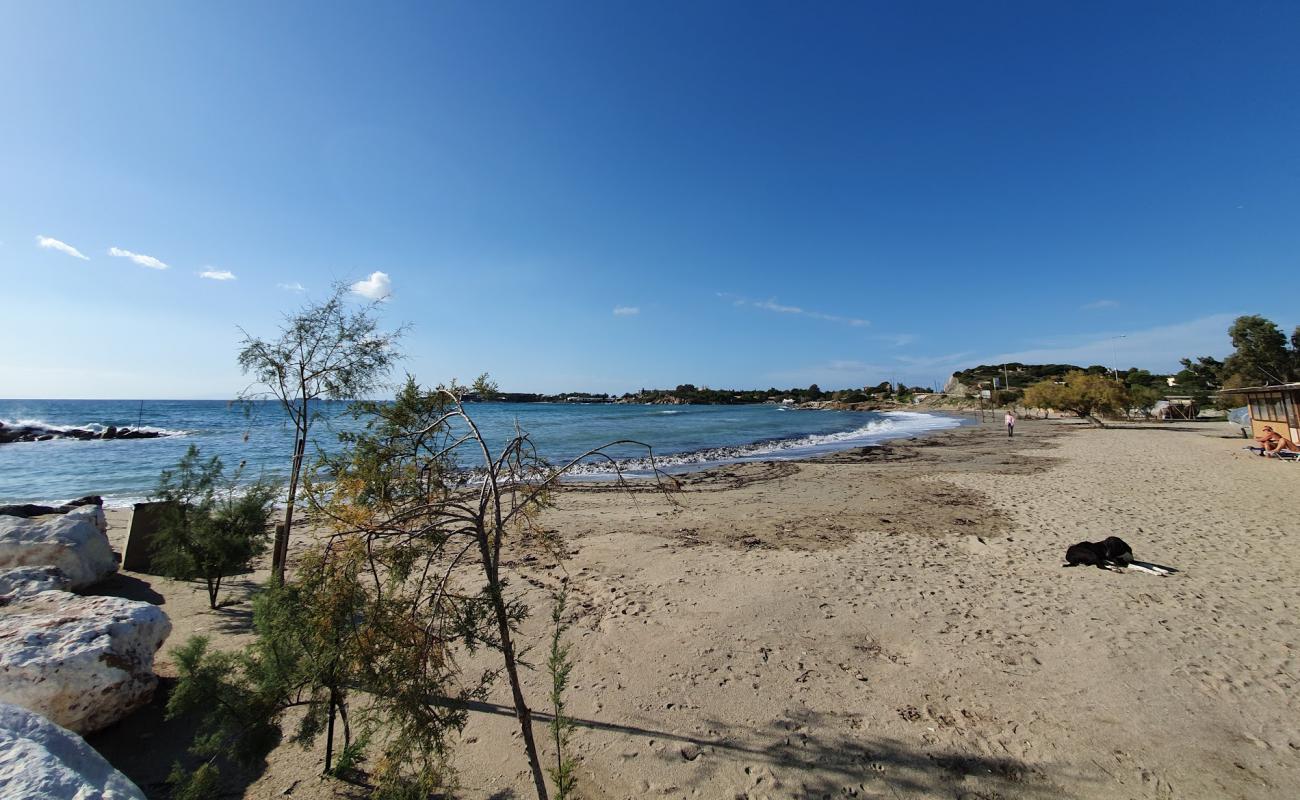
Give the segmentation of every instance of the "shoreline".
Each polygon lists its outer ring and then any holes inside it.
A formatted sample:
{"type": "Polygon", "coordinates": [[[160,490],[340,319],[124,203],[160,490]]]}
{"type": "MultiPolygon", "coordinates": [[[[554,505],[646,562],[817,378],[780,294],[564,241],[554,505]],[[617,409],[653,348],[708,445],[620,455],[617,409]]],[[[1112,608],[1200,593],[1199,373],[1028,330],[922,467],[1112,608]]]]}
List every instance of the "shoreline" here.
{"type": "MultiPolygon", "coordinates": [[[[792,436],[759,439],[740,445],[702,448],[655,456],[655,463],[664,474],[680,476],[733,464],[753,463],[771,460],[806,460],[884,442],[905,440],[966,426],[972,423],[968,415],[959,412],[910,410],[899,408],[873,411],[883,417],[880,422],[872,421],[859,428],[829,434],[803,433],[792,436]],[[892,424],[890,414],[908,415],[900,419],[928,418],[953,422],[919,423],[926,427],[915,430],[901,430],[892,436],[888,430],[871,430],[878,424],[892,424]]],[[[565,484],[588,482],[613,482],[618,479],[613,468],[603,464],[588,463],[566,474],[562,479],[565,484]]],[[[114,494],[93,490],[79,492],[77,496],[93,495],[103,497],[105,509],[130,509],[135,503],[148,502],[149,494],[114,494]]],[[[650,476],[650,463],[646,458],[635,457],[618,460],[628,480],[639,480],[650,476]]],[[[73,498],[52,499],[43,497],[35,499],[0,498],[0,504],[38,504],[56,506],[73,498]]],[[[182,430],[173,436],[160,438],[181,438],[192,435],[182,430]]],[[[796,409],[792,410],[853,411],[849,409],[796,409]]],[[[48,443],[21,442],[29,446],[49,446],[48,443]]]]}

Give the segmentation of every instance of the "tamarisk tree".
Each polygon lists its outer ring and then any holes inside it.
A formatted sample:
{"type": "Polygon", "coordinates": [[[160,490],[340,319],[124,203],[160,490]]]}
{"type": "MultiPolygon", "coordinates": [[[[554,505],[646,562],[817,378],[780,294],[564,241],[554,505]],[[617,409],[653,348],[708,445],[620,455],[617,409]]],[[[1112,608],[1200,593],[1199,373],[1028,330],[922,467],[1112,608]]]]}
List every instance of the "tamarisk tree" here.
{"type": "MultiPolygon", "coordinates": [[[[595,459],[612,464],[622,484],[619,462],[610,451],[630,445],[647,453],[656,477],[650,445],[623,439],[587,451],[557,466],[541,458],[530,435],[518,428],[500,449],[494,450],[462,403],[464,395],[494,396],[498,388],[482,376],[470,388],[453,384],[426,391],[409,378],[392,403],[358,402],[355,413],[369,420],[365,433],[340,435],[351,447],[324,472],[329,475],[328,500],[320,505],[341,539],[362,539],[372,585],[387,598],[402,597],[411,614],[393,629],[417,632],[387,646],[388,653],[404,652],[408,669],[432,660],[446,675],[457,673],[452,641],[469,650],[485,646],[500,653],[538,799],[547,798],[546,782],[519,673],[520,661],[514,638],[518,623],[529,614],[526,605],[507,596],[507,581],[501,572],[504,545],[536,545],[560,553],[555,534],[536,525],[539,513],[548,506],[560,477],[580,463],[595,459]]],[[[407,693],[411,720],[459,703],[407,693]]],[[[482,696],[499,671],[480,676],[454,694],[460,697],[482,696]]]]}
{"type": "MultiPolygon", "coordinates": [[[[537,797],[546,800],[548,787],[520,677],[519,625],[530,610],[509,588],[503,565],[518,548],[538,547],[558,558],[562,550],[556,533],[539,526],[539,516],[551,503],[560,477],[580,462],[601,458],[619,471],[618,446],[646,452],[658,480],[649,446],[633,441],[612,442],[554,466],[541,458],[528,434],[518,429],[495,450],[461,402],[467,392],[490,397],[496,389],[482,377],[473,387],[447,386],[426,391],[409,378],[392,402],[357,402],[352,409],[366,424],[360,432],[340,434],[345,447],[305,474],[304,497],[329,528],[329,537],[307,556],[283,590],[274,584],[256,619],[259,637],[250,657],[208,693],[256,698],[254,712],[279,719],[283,710],[305,704],[309,713],[296,738],[305,742],[324,734],[329,772],[338,715],[343,733],[343,748],[333,772],[365,760],[378,797],[422,797],[451,785],[447,757],[452,735],[464,728],[469,712],[503,673],[506,677],[537,797]],[[499,666],[476,672],[465,666],[470,655],[482,651],[500,655],[499,666]],[[293,602],[273,601],[286,591],[293,602]]],[[[552,702],[563,719],[562,695],[570,666],[568,650],[557,643],[562,629],[552,638],[552,702]]],[[[242,713],[211,729],[208,741],[252,731],[261,743],[276,741],[242,713]]],[[[564,753],[565,727],[555,733],[557,764],[554,777],[561,797],[573,788],[572,763],[564,753]]],[[[195,652],[183,675],[213,675],[205,660],[226,657],[195,652]]],[[[237,703],[199,702],[195,692],[187,707],[209,717],[237,703]]],[[[222,748],[238,753],[237,742],[222,738],[222,748]]]]}
{"type": "Polygon", "coordinates": [[[316,399],[352,400],[372,394],[400,356],[395,346],[403,331],[380,332],[375,314],[377,301],[356,309],[349,300],[349,287],[338,283],[324,302],[308,305],[285,317],[278,337],[271,339],[256,338],[244,331],[237,363],[255,381],[238,397],[242,402],[272,398],[281,404],[294,428],[294,442],[283,528],[277,532],[272,561],[273,573],[282,580],[309,430],[318,413],[312,404],[316,399]]]}

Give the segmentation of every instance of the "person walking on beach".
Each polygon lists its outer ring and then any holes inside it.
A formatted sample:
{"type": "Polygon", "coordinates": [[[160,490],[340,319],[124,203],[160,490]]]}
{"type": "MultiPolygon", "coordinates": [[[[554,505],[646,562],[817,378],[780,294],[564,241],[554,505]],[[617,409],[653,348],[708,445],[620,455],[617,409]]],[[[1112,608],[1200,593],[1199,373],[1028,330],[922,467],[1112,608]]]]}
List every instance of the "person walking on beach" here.
{"type": "Polygon", "coordinates": [[[1009,409],[1004,417],[1009,439],[1013,436],[1015,422],[1017,421],[1013,411],[1009,409]]]}

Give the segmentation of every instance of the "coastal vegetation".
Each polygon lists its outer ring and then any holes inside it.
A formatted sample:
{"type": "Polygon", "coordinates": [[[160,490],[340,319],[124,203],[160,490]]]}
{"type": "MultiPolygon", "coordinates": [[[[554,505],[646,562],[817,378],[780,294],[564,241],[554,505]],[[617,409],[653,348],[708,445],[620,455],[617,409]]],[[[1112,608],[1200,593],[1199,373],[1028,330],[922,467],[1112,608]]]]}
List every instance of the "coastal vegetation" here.
{"type": "Polygon", "coordinates": [[[199,448],[191,445],[176,467],[162,473],[154,496],[164,503],[153,547],[152,564],[162,575],[181,580],[202,579],[206,584],[210,607],[216,609],[222,582],[225,577],[250,568],[253,559],[264,552],[267,538],[266,529],[279,487],[261,480],[241,487],[238,474],[226,481],[220,457],[203,460],[199,448]]]}
{"type": "Polygon", "coordinates": [[[1279,384],[1300,380],[1300,325],[1288,338],[1275,323],[1259,315],[1247,315],[1236,318],[1227,332],[1235,350],[1222,361],[1210,356],[1180,359],[1181,370],[1173,375],[1157,375],[1141,369],[1111,370],[1104,367],[1073,368],[1068,365],[1029,365],[981,366],[953,374],[957,380],[981,385],[986,378],[998,377],[999,370],[1006,376],[1004,385],[1016,386],[1016,377],[1036,376],[1040,379],[1025,388],[1021,397],[1016,389],[1001,392],[992,399],[999,405],[1019,401],[1031,408],[1057,409],[1095,420],[1102,416],[1129,416],[1134,410],[1148,416],[1156,404],[1170,395],[1191,399],[1193,407],[1211,405],[1226,410],[1234,401],[1229,397],[1218,397],[1219,390],[1252,386],[1279,384]]]}
{"type": "Polygon", "coordinates": [[[197,638],[182,650],[179,686],[169,706],[170,714],[198,717],[200,734],[191,751],[199,766],[173,773],[179,796],[199,796],[215,784],[222,759],[254,766],[281,740],[292,710],[299,717],[290,740],[306,745],[324,737],[326,774],[367,782],[378,797],[424,797],[455,785],[447,758],[473,704],[485,700],[492,685],[504,675],[538,799],[548,797],[548,771],[560,797],[570,797],[576,778],[568,752],[564,697],[573,660],[564,638],[564,596],[557,597],[550,644],[553,768],[545,770],[520,676],[519,629],[531,611],[510,589],[502,565],[526,551],[559,561],[565,552],[559,534],[538,524],[563,473],[594,458],[618,465],[605,451],[616,446],[648,446],[627,440],[606,444],[558,466],[543,461],[529,434],[520,430],[498,450],[489,446],[465,406],[466,394],[491,395],[497,389],[483,376],[471,388],[452,384],[425,390],[409,377],[391,402],[358,401],[352,411],[365,422],[362,431],[342,434],[343,450],[320,458],[303,476],[303,497],[320,525],[319,534],[283,581],[276,575],[254,603],[255,643],[240,653],[218,653],[197,638]],[[482,651],[496,654],[498,666],[483,668],[482,651]]]}
{"type": "Polygon", "coordinates": [[[288,547],[309,430],[317,414],[313,399],[348,400],[371,395],[398,359],[396,344],[404,331],[381,332],[374,311],[379,299],[357,310],[349,306],[349,287],[337,283],[326,301],[308,305],[284,317],[278,337],[271,339],[256,338],[244,331],[237,362],[245,374],[251,374],[254,382],[240,394],[240,401],[274,398],[284,409],[295,433],[283,526],[277,532],[273,553],[273,571],[283,581],[288,547]]]}
{"type": "Polygon", "coordinates": [[[1189,384],[1195,384],[1207,391],[1277,384],[1300,381],[1300,326],[1296,327],[1288,338],[1277,324],[1260,315],[1239,316],[1227,330],[1235,351],[1222,361],[1206,356],[1181,360],[1185,371],[1179,373],[1180,383],[1185,375],[1189,384]]]}
{"type": "Polygon", "coordinates": [[[688,384],[680,384],[670,389],[642,389],[618,395],[603,393],[584,393],[572,392],[556,394],[518,393],[496,392],[490,395],[475,393],[467,394],[466,401],[609,403],[636,404],[671,404],[732,405],[774,403],[803,403],[821,401],[852,403],[879,400],[897,400],[918,392],[932,392],[929,388],[906,386],[902,384],[884,381],[875,386],[824,391],[815,383],[805,388],[729,389],[715,389],[688,384]]]}

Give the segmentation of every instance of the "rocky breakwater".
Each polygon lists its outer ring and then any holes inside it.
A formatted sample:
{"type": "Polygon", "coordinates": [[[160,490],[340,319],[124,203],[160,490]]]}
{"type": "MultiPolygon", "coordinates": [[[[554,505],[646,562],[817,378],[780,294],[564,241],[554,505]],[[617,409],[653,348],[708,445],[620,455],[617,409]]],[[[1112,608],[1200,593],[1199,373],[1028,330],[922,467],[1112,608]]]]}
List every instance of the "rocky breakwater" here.
{"type": "Polygon", "coordinates": [[[172,630],[165,612],[152,604],[106,596],[82,596],[63,591],[49,590],[29,595],[0,596],[0,701],[15,704],[36,712],[62,726],[83,734],[104,728],[149,702],[159,682],[153,670],[154,656],[172,630]]]}
{"type": "Polygon", "coordinates": [[[82,589],[100,581],[117,571],[118,565],[106,535],[107,525],[102,506],[92,504],[72,508],[66,512],[27,517],[23,516],[0,515],[0,571],[18,567],[56,567],[70,580],[71,588],[82,589]]]}
{"type": "Polygon", "coordinates": [[[103,509],[95,503],[57,513],[26,517],[0,515],[0,637],[0,702],[21,706],[75,732],[86,733],[108,726],[150,701],[158,683],[152,660],[172,629],[170,621],[161,609],[151,604],[117,597],[75,594],[64,589],[92,591],[95,584],[118,571],[117,559],[108,542],[103,509]]]}
{"type": "Polygon", "coordinates": [[[174,434],[169,432],[150,429],[110,426],[101,428],[49,426],[37,424],[7,424],[0,422],[0,444],[46,441],[62,439],[91,440],[121,440],[158,438],[174,434]]]}

